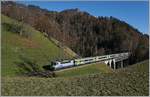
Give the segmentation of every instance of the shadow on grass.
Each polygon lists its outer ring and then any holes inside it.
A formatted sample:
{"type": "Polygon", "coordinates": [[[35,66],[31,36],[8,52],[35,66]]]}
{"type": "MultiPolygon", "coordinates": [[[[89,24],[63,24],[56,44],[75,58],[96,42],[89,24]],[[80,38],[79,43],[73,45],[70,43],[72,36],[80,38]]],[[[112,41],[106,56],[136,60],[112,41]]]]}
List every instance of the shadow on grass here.
{"type": "Polygon", "coordinates": [[[22,61],[18,62],[15,62],[15,63],[19,69],[18,74],[21,74],[21,77],[23,75],[24,76],[28,76],[33,77],[31,76],[42,77],[55,77],[55,73],[53,71],[47,70],[42,70],[38,64],[34,61],[32,61],[29,59],[24,57],[20,57],[22,61]]]}

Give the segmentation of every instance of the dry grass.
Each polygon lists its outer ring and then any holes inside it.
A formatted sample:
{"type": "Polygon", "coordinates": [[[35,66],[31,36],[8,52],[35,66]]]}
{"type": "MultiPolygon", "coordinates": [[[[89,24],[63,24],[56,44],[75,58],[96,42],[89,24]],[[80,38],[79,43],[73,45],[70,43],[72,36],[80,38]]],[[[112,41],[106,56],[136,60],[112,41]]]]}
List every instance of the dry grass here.
{"type": "Polygon", "coordinates": [[[148,96],[149,94],[149,74],[148,65],[149,67],[148,61],[144,61],[144,62],[129,67],[125,69],[119,70],[114,73],[97,74],[82,76],[75,77],[57,78],[25,78],[27,77],[2,78],[2,95],[13,95],[22,96],[20,95],[28,96],[26,95],[31,96],[31,95],[38,96],[40,95],[45,96],[50,95],[54,96],[63,95],[75,95],[82,96],[82,95],[86,96],[91,95],[100,96],[98,95],[104,96],[102,95],[108,96],[112,96],[110,95],[117,96],[123,95],[126,96],[148,96]]]}

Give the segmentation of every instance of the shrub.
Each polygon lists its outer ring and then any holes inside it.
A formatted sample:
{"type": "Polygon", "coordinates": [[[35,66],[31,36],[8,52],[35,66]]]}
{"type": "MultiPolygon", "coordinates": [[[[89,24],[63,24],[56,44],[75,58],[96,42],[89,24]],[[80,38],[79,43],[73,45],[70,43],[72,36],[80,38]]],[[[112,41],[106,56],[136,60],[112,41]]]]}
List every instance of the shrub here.
{"type": "Polygon", "coordinates": [[[2,26],[8,31],[19,34],[21,36],[28,38],[32,36],[32,34],[27,26],[26,26],[22,23],[18,24],[14,23],[11,24],[7,23],[2,23],[2,26]]]}

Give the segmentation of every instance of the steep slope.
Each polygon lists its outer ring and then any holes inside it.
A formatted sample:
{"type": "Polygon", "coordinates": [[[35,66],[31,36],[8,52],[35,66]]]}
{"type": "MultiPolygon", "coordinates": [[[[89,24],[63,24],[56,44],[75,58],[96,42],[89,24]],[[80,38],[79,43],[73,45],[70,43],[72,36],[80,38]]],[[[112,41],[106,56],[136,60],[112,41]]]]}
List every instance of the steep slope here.
{"type": "Polygon", "coordinates": [[[66,53],[62,53],[69,58],[74,58],[79,57],[77,54],[68,47],[63,44],[57,40],[51,37],[52,38],[49,38],[53,43],[62,49],[64,49],[62,50],[66,53]]]}
{"type": "Polygon", "coordinates": [[[42,66],[50,63],[50,61],[62,58],[72,57],[71,55],[65,56],[61,56],[63,50],[55,45],[54,43],[45,37],[44,36],[41,32],[37,31],[31,27],[25,24],[20,23],[22,22],[16,22],[18,21],[9,18],[9,17],[2,15],[1,19],[2,21],[2,60],[2,76],[14,76],[23,72],[25,68],[20,68],[19,64],[23,63],[23,61],[30,61],[37,65],[36,69],[37,68],[41,70],[43,69],[42,66]],[[25,29],[26,33],[29,37],[22,36],[16,31],[18,30],[20,25],[23,25],[22,29],[25,29]],[[16,29],[14,28],[17,27],[16,29]],[[14,26],[16,27],[13,27],[14,26]]]}
{"type": "Polygon", "coordinates": [[[130,51],[132,55],[130,59],[131,59],[130,62],[133,63],[147,59],[148,59],[149,48],[148,44],[149,36],[143,34],[135,28],[127,23],[114,17],[102,17],[104,16],[95,17],[86,12],[82,11],[78,9],[68,9],[61,12],[51,11],[49,11],[45,9],[41,9],[40,7],[32,5],[27,5],[18,4],[15,2],[2,2],[2,13],[8,16],[31,25],[32,26],[43,33],[47,33],[49,38],[52,37],[56,39],[69,47],[80,56],[84,57],[87,56],[103,55],[104,54],[121,52],[126,51],[130,51]]]}
{"type": "Polygon", "coordinates": [[[65,95],[71,96],[69,95],[88,96],[137,96],[148,96],[149,94],[149,69],[148,71],[149,65],[149,60],[142,62],[129,67],[125,69],[120,70],[115,73],[99,74],[98,74],[83,76],[68,78],[56,78],[52,79],[36,78],[28,78],[24,77],[12,78],[2,78],[2,95],[12,95],[19,96],[23,95],[38,96],[42,95],[47,96],[56,96],[60,95],[67,96],[65,95]]]}

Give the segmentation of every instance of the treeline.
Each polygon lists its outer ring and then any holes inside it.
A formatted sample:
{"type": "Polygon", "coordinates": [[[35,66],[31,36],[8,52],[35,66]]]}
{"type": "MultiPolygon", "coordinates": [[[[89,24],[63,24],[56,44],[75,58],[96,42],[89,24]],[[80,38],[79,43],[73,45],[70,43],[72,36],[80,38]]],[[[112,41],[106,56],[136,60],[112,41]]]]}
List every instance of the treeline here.
{"type": "Polygon", "coordinates": [[[49,11],[45,9],[41,9],[40,7],[31,5],[26,6],[21,4],[18,4],[14,2],[8,2],[4,1],[6,2],[2,2],[2,13],[6,15],[19,21],[21,21],[31,25],[32,26],[36,29],[48,35],[48,37],[54,37],[65,45],[69,46],[69,47],[79,55],[84,57],[91,56],[101,55],[105,54],[116,53],[125,51],[129,51],[133,54],[132,55],[129,62],[133,63],[144,60],[149,58],[149,37],[148,35],[144,35],[139,31],[130,25],[125,22],[115,18],[116,17],[95,17],[86,12],[81,11],[78,9],[71,9],[65,10],[61,12],[51,11],[49,11]]]}

